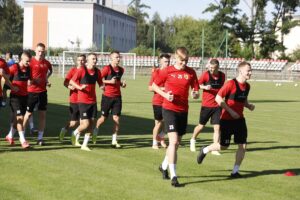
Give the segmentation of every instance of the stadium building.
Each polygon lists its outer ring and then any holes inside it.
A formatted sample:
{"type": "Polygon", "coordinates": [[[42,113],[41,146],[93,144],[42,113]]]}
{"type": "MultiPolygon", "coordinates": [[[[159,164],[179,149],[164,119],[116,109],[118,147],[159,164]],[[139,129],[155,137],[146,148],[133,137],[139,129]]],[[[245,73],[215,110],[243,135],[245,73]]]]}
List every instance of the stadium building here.
{"type": "Polygon", "coordinates": [[[34,48],[37,43],[41,42],[45,43],[47,47],[57,48],[59,47],[73,49],[85,49],[95,47],[100,50],[103,44],[123,52],[126,52],[136,46],[136,18],[127,15],[127,6],[113,5],[112,0],[99,2],[99,0],[83,0],[79,1],[63,0],[24,0],[24,23],[23,46],[25,48],[34,48]]]}

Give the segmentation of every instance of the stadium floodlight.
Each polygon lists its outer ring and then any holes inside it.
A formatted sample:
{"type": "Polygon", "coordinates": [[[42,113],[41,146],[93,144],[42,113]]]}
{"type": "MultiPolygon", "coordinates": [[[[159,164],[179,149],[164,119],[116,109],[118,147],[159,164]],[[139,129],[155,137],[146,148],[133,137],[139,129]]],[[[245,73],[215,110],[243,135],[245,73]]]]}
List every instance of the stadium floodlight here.
{"type": "MultiPolygon", "coordinates": [[[[110,52],[99,52],[79,51],[63,51],[62,59],[62,63],[59,67],[59,72],[64,78],[69,68],[70,68],[76,65],[76,59],[78,55],[83,54],[87,55],[90,53],[94,53],[96,54],[98,59],[97,66],[98,68],[102,68],[104,66],[109,64],[110,62],[110,52]]],[[[120,53],[121,59],[121,61],[120,66],[124,67],[125,71],[124,76],[127,78],[131,78],[135,80],[136,76],[136,54],[134,53],[120,53]]]]}

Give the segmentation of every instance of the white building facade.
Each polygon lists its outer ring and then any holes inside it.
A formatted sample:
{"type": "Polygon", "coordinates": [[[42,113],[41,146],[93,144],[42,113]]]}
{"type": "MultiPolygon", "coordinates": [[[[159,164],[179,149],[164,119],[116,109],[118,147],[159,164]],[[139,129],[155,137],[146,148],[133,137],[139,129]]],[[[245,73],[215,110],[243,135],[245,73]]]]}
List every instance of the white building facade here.
{"type": "Polygon", "coordinates": [[[101,5],[96,2],[78,1],[50,1],[44,0],[38,1],[32,0],[24,1],[24,29],[23,48],[34,48],[37,43],[41,42],[45,43],[47,47],[58,48],[64,48],[75,49],[79,48],[83,50],[88,48],[95,47],[101,49],[102,45],[109,46],[114,49],[124,52],[128,51],[136,46],[136,19],[126,14],[101,5]]]}

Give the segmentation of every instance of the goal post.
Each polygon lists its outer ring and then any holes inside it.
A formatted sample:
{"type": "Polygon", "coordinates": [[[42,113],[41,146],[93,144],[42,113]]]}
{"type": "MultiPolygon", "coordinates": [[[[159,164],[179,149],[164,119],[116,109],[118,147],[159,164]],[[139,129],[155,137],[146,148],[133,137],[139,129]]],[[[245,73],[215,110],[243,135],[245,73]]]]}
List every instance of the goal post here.
{"type": "MultiPolygon", "coordinates": [[[[96,54],[98,59],[97,63],[97,67],[100,69],[104,66],[109,64],[110,62],[110,52],[98,52],[78,51],[63,51],[62,56],[62,62],[60,66],[59,67],[59,72],[63,78],[65,75],[71,67],[76,66],[76,57],[82,54],[88,55],[90,53],[94,53],[96,54]]],[[[125,71],[124,76],[126,78],[136,79],[136,54],[134,53],[124,53],[120,52],[121,59],[120,66],[124,67],[125,71]]]]}

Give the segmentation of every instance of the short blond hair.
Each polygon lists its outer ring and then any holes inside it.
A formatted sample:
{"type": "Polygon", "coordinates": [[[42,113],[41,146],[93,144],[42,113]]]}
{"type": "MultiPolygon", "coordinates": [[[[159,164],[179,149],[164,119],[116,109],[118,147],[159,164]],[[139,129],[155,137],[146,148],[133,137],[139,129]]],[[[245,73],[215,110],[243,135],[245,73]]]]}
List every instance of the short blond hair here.
{"type": "Polygon", "coordinates": [[[180,58],[178,59],[184,60],[188,58],[188,50],[184,47],[180,47],[176,49],[175,53],[175,57],[180,58]]]}

